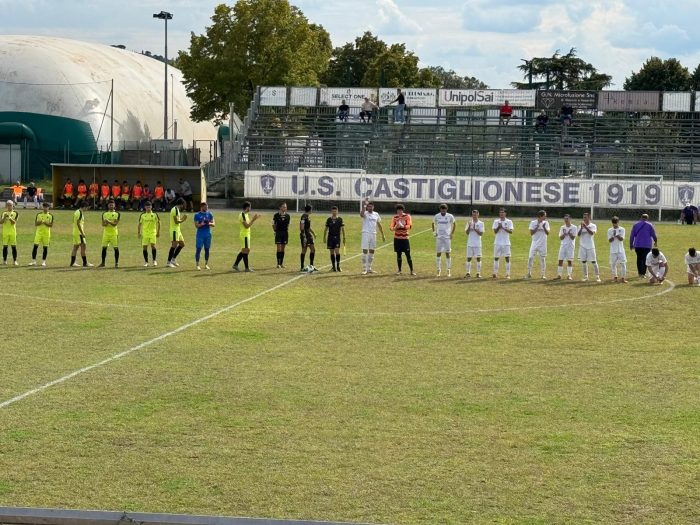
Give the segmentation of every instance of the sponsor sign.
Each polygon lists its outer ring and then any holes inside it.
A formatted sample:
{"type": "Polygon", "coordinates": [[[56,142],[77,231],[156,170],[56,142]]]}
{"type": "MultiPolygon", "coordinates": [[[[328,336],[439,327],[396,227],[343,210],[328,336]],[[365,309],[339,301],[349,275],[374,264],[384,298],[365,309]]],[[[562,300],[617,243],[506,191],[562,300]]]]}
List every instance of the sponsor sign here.
{"type": "MultiPolygon", "coordinates": [[[[407,107],[422,107],[431,108],[436,107],[436,100],[437,90],[430,88],[406,88],[401,90],[405,97],[407,107]]],[[[386,106],[396,99],[399,91],[395,88],[379,88],[379,107],[386,106]]]]}
{"type": "Polygon", "coordinates": [[[502,106],[507,99],[512,107],[535,107],[536,90],[516,90],[512,89],[496,90],[450,89],[439,89],[438,106],[445,107],[496,106],[502,106]]]}
{"type": "Polygon", "coordinates": [[[601,111],[660,111],[660,93],[656,91],[600,91],[598,94],[598,109],[601,111]]]}
{"type": "Polygon", "coordinates": [[[320,103],[329,106],[339,106],[344,99],[348,105],[352,107],[360,107],[363,102],[365,97],[369,97],[372,102],[377,103],[377,90],[374,88],[329,88],[320,88],[320,103]]]}
{"type": "Polygon", "coordinates": [[[662,109],[663,111],[672,112],[691,112],[691,100],[692,92],[663,92],[662,109]]]}
{"type": "Polygon", "coordinates": [[[287,94],[287,88],[284,86],[278,86],[274,87],[260,87],[260,106],[286,106],[287,102],[286,98],[287,94]]]}
{"type": "Polygon", "coordinates": [[[315,172],[309,173],[245,171],[245,197],[252,198],[294,199],[299,198],[333,201],[357,201],[365,197],[380,201],[396,202],[433,203],[447,202],[457,204],[557,207],[590,207],[678,209],[700,192],[700,183],[686,183],[620,179],[571,179],[451,177],[420,175],[340,174],[333,172],[315,172]]]}
{"type": "Polygon", "coordinates": [[[538,109],[551,110],[559,110],[564,106],[569,106],[576,110],[595,110],[597,107],[597,92],[593,91],[570,91],[548,90],[538,90],[536,96],[536,106],[538,109]]]}
{"type": "Polygon", "coordinates": [[[289,106],[317,106],[317,88],[311,87],[292,87],[290,90],[290,95],[289,106]]]}

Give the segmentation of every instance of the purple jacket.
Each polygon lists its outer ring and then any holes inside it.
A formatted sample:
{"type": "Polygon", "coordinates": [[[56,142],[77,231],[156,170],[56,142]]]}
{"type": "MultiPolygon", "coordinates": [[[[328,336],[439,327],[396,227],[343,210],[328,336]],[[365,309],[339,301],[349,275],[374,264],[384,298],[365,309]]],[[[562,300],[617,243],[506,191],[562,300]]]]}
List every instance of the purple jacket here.
{"type": "Polygon", "coordinates": [[[657,241],[655,230],[652,224],[643,220],[641,220],[634,224],[629,239],[630,245],[630,249],[639,248],[647,248],[651,249],[653,247],[653,243],[657,241]]]}

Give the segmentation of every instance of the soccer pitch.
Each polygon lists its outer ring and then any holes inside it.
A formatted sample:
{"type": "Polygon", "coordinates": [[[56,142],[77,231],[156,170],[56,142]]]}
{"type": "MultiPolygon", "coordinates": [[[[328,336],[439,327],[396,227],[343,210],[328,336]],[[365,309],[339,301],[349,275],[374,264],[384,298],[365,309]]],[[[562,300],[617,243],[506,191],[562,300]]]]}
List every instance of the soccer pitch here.
{"type": "MultiPolygon", "coordinates": [[[[18,240],[21,267],[0,267],[0,299],[3,304],[0,407],[0,505],[143,511],[385,523],[700,523],[700,408],[700,351],[696,312],[700,289],[687,286],[683,258],[689,246],[700,247],[697,226],[657,225],[659,245],[671,263],[670,280],[658,287],[637,280],[633,254],[628,253],[629,284],[611,284],[606,239],[609,221],[598,221],[597,247],[604,283],[582,282],[580,265],[576,262],[573,281],[523,281],[529,244],[526,219],[514,221],[512,280],[491,279],[493,234],[485,217],[483,279],[464,279],[465,243],[463,216],[457,225],[452,278],[435,278],[434,242],[429,217],[415,216],[411,248],[418,276],[395,276],[395,258],[390,244],[377,250],[374,275],[360,276],[359,217],[344,213],[348,243],[341,274],[329,272],[329,255],[321,240],[326,214],[313,215],[313,227],[318,235],[317,274],[299,274],[298,214],[293,214],[285,270],[276,269],[270,211],[253,226],[251,263],[256,273],[232,273],[229,268],[239,248],[236,213],[217,210],[210,271],[194,270],[194,228],[189,220],[183,227],[186,243],[177,269],[167,268],[167,214],[163,214],[158,268],[144,268],[136,231],[137,213],[123,213],[120,228],[121,267],[115,270],[110,249],[106,268],[69,268],[71,212],[57,211],[47,268],[29,267],[35,211],[19,209],[18,240]]],[[[99,212],[86,212],[89,261],[98,264],[100,248],[99,212]]],[[[554,278],[560,219],[552,218],[547,274],[554,278]]],[[[389,244],[389,214],[382,217],[389,244]]]]}

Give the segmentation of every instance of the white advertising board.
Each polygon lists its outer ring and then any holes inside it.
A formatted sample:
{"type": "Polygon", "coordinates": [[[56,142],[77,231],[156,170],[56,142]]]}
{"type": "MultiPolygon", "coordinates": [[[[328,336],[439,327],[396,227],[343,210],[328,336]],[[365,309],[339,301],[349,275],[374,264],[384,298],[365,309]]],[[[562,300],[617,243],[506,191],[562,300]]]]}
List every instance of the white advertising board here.
{"type": "MultiPolygon", "coordinates": [[[[436,107],[436,100],[437,90],[433,88],[406,88],[401,91],[404,94],[407,106],[411,108],[416,107],[422,107],[431,108],[436,107]]],[[[398,88],[379,88],[379,107],[388,105],[397,98],[398,92],[398,88]]]]}
{"type": "Polygon", "coordinates": [[[438,104],[442,107],[497,106],[502,106],[507,99],[512,107],[535,107],[536,97],[536,90],[518,90],[510,89],[498,90],[448,89],[439,89],[438,104]]]}
{"type": "Polygon", "coordinates": [[[352,107],[360,107],[366,97],[370,98],[373,102],[377,103],[377,90],[374,88],[329,88],[320,88],[320,103],[330,106],[339,106],[344,99],[348,105],[352,107]]]}
{"type": "Polygon", "coordinates": [[[285,86],[275,86],[271,87],[260,87],[260,106],[286,106],[287,100],[286,101],[287,89],[285,86]]]}

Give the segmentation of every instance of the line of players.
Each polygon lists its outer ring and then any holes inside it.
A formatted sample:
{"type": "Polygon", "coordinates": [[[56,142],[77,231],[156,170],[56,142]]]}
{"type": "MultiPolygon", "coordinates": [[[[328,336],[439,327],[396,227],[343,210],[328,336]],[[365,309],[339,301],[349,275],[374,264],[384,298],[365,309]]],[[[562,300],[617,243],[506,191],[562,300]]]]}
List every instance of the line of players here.
{"type": "MultiPolygon", "coordinates": [[[[568,280],[572,279],[576,238],[580,238],[579,253],[583,271],[583,281],[589,281],[589,262],[597,282],[601,281],[594,240],[598,228],[585,212],[580,226],[573,225],[567,213],[559,230],[560,246],[556,279],[562,279],[565,262],[568,280]]],[[[442,255],[445,255],[447,276],[451,276],[452,244],[457,222],[445,203],[441,205],[432,222],[432,230],[436,240],[436,270],[439,277],[442,273],[442,255]]],[[[376,249],[377,230],[385,238],[380,216],[371,201],[364,201],[360,215],[362,221],[361,242],[363,275],[374,273],[372,266],[376,249]]],[[[515,227],[502,208],[493,223],[494,247],[493,279],[498,277],[501,257],[505,259],[505,278],[509,280],[511,271],[511,237],[515,227]]],[[[409,233],[412,228],[412,218],[399,203],[389,226],[393,233],[398,275],[402,274],[402,258],[406,258],[411,275],[416,275],[411,256],[409,233]]],[[[540,211],[528,227],[531,238],[526,279],[530,279],[535,258],[539,256],[542,280],[546,278],[547,241],[551,228],[545,211],[540,211]]],[[[138,222],[138,235],[142,242],[144,266],[148,266],[148,251],[150,247],[153,266],[157,266],[157,240],[160,236],[161,225],[159,216],[154,212],[150,201],[146,201],[138,222]]],[[[481,277],[482,253],[482,240],[486,225],[480,220],[478,210],[474,210],[464,229],[467,239],[466,279],[471,277],[474,258],[477,279],[481,277]]],[[[613,281],[626,283],[625,227],[620,226],[618,217],[613,217],[612,226],[607,232],[613,281]]],[[[118,227],[121,217],[114,200],[109,200],[101,219],[103,230],[100,268],[104,267],[108,248],[113,247],[115,267],[119,264],[118,227]]],[[[326,221],[323,238],[330,253],[332,271],[340,272],[340,245],[346,246],[344,223],[335,205],[326,221]]],[[[199,256],[204,249],[205,269],[209,269],[211,229],[215,227],[215,220],[206,203],[201,203],[200,212],[195,214],[196,240],[195,262],[197,271],[201,269],[199,256]]],[[[300,271],[315,272],[315,233],[311,227],[311,206],[306,206],[298,224],[301,244],[300,271]],[[310,265],[305,267],[305,258],[308,251],[310,265]]],[[[43,210],[35,216],[36,231],[30,266],[35,264],[39,246],[43,249],[41,265],[45,267],[54,219],[48,203],[43,203],[43,210]]],[[[180,197],[170,212],[170,246],[167,267],[178,267],[177,257],[185,245],[180,225],[188,219],[183,212],[186,202],[180,197]]],[[[76,261],[79,250],[84,268],[93,265],[87,261],[86,251],[87,245],[84,227],[84,213],[92,205],[84,199],[73,215],[73,241],[70,266],[80,266],[76,261]]],[[[250,215],[250,203],[246,202],[239,216],[241,249],[232,267],[237,272],[242,260],[246,271],[251,271],[248,258],[251,246],[251,226],[260,218],[259,214],[250,215]]],[[[0,219],[3,235],[3,264],[7,264],[8,248],[12,248],[13,264],[17,266],[16,227],[18,215],[10,199],[0,219]]],[[[277,268],[283,268],[291,216],[287,212],[287,205],[282,203],[273,218],[272,227],[275,236],[277,268]]],[[[647,255],[646,263],[650,283],[662,283],[668,272],[668,261],[662,252],[655,248],[647,255]]],[[[688,284],[697,284],[700,273],[700,255],[691,247],[685,257],[688,284]]]]}

